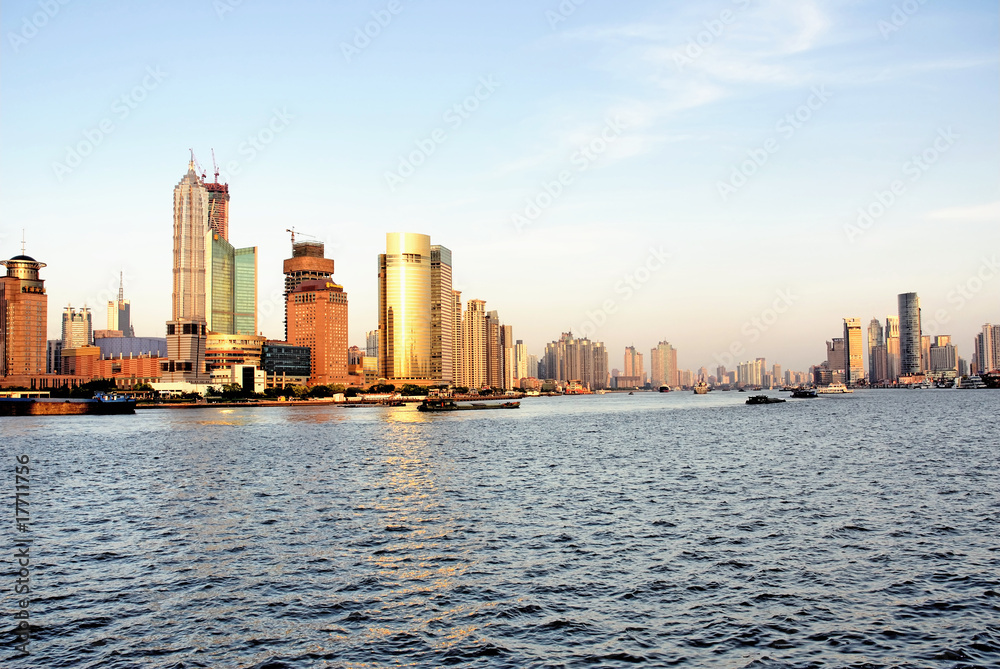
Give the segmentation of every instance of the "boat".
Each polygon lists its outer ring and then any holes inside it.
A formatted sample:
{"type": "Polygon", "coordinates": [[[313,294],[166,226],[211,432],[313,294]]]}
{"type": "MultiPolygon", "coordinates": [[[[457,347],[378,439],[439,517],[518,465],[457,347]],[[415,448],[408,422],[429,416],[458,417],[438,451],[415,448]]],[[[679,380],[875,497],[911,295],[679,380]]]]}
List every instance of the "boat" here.
{"type": "Polygon", "coordinates": [[[709,390],[708,384],[703,381],[699,381],[693,388],[694,394],[701,395],[707,394],[709,390]]]}
{"type": "Polygon", "coordinates": [[[629,393],[628,391],[628,395],[634,395],[634,392],[630,391],[629,393]]]}
{"type": "Polygon", "coordinates": [[[671,391],[671,389],[669,385],[661,385],[658,389],[660,393],[667,393],[671,391]]]}
{"type": "Polygon", "coordinates": [[[802,399],[814,398],[818,397],[817,390],[813,389],[801,388],[797,388],[792,391],[792,397],[802,399]]]}
{"type": "Polygon", "coordinates": [[[136,399],[115,393],[96,392],[92,399],[69,399],[33,396],[21,397],[0,397],[0,416],[77,415],[102,415],[135,414],[136,399]]]}
{"type": "Polygon", "coordinates": [[[963,377],[959,382],[956,387],[962,389],[982,389],[987,388],[986,384],[978,374],[967,377],[963,377]]]}
{"type": "Polygon", "coordinates": [[[764,404],[785,403],[785,399],[770,397],[766,395],[755,395],[747,398],[746,404],[751,405],[764,404]]]}
{"type": "Polygon", "coordinates": [[[827,386],[818,388],[817,391],[818,394],[840,394],[853,393],[853,389],[849,389],[842,383],[832,383],[827,386]]]}
{"type": "Polygon", "coordinates": [[[475,403],[469,404],[458,404],[453,400],[449,398],[426,398],[422,403],[417,406],[417,410],[423,412],[442,412],[468,410],[516,409],[520,407],[520,402],[514,401],[503,402],[498,404],[475,403]]]}

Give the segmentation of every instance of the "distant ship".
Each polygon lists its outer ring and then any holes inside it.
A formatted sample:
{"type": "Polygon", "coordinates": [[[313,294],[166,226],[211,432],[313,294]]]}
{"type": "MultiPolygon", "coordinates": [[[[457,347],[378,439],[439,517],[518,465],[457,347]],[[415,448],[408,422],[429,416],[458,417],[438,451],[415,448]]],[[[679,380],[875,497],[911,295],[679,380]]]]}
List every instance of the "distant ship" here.
{"type": "Polygon", "coordinates": [[[987,388],[986,384],[979,375],[974,375],[961,379],[956,387],[962,389],[980,389],[987,388]]]}
{"type": "Polygon", "coordinates": [[[693,390],[694,394],[701,395],[707,394],[709,392],[709,388],[708,384],[703,381],[699,381],[698,383],[694,385],[693,390]]]}
{"type": "Polygon", "coordinates": [[[823,394],[840,394],[853,393],[853,389],[849,389],[842,383],[832,383],[827,386],[818,388],[816,393],[823,394]]]}
{"type": "Polygon", "coordinates": [[[667,393],[671,391],[671,389],[669,385],[661,385],[659,388],[659,392],[663,393],[667,393]]]}
{"type": "Polygon", "coordinates": [[[34,396],[29,393],[22,397],[0,397],[0,415],[8,416],[69,415],[96,415],[135,414],[136,399],[113,393],[96,392],[93,399],[68,399],[34,396]]]}

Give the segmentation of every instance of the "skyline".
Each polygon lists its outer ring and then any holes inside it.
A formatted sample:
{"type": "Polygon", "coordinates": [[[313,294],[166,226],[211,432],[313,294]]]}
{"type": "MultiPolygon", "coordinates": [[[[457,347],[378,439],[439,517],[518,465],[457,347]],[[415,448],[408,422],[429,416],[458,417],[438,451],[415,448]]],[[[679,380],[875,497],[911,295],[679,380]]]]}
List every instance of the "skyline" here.
{"type": "Polygon", "coordinates": [[[258,246],[259,330],[278,340],[283,332],[281,264],[290,248],[286,227],[319,238],[336,264],[334,278],[351,296],[349,343],[359,345],[377,324],[376,260],[386,231],[425,233],[454,252],[454,284],[466,298],[485,299],[537,356],[559,331],[604,341],[613,362],[630,343],[643,352],[665,339],[679,350],[679,368],[710,367],[736,343],[747,351],[734,362],[761,357],[801,371],[823,360],[823,341],[838,335],[844,317],[882,320],[895,313],[898,293],[920,294],[926,335],[950,334],[965,360],[982,323],[997,321],[1000,266],[991,250],[998,246],[997,8],[971,2],[921,6],[897,27],[892,3],[832,4],[726,3],[666,10],[648,2],[624,8],[586,2],[566,17],[522,2],[499,9],[399,2],[347,8],[290,5],[278,13],[246,3],[217,16],[212,4],[172,12],[112,13],[111,3],[61,6],[24,44],[10,40],[38,10],[38,3],[5,4],[2,124],[0,256],[17,255],[24,228],[28,254],[46,264],[50,338],[66,304],[91,307],[99,324],[122,271],[137,335],[161,337],[169,316],[171,210],[169,190],[183,174],[191,146],[211,181],[213,148],[230,191],[231,236],[238,244],[258,246]],[[374,19],[371,12],[392,17],[358,54],[339,48],[374,19]],[[52,165],[66,162],[67,148],[99,134],[94,150],[67,174],[52,165]],[[293,47],[280,54],[254,48],[264,38],[293,47]]]}

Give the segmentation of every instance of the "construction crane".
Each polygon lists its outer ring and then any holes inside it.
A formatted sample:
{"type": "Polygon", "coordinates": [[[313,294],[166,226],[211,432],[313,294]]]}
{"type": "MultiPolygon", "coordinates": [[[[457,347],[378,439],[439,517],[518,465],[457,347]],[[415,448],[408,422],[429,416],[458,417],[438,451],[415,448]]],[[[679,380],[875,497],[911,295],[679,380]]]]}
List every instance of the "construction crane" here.
{"type": "Polygon", "coordinates": [[[197,172],[200,173],[203,180],[205,179],[206,175],[202,167],[196,158],[192,148],[189,149],[191,157],[191,161],[197,169],[197,172]]]}
{"type": "MultiPolygon", "coordinates": [[[[295,242],[296,231],[294,227],[284,230],[287,232],[291,233],[291,242],[294,246],[295,242]]],[[[298,235],[308,237],[315,239],[314,236],[307,233],[303,233],[299,232],[298,235]]]]}
{"type": "Polygon", "coordinates": [[[218,179],[220,174],[220,171],[215,157],[214,150],[212,147],[211,152],[213,163],[214,171],[215,183],[218,183],[218,179]]]}

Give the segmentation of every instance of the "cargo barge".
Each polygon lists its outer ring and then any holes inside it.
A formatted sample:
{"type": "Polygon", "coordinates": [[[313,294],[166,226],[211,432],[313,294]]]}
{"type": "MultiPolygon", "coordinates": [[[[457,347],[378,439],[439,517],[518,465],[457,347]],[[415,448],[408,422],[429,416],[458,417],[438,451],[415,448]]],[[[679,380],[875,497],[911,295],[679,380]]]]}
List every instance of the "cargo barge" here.
{"type": "Polygon", "coordinates": [[[136,399],[116,394],[96,393],[93,399],[69,399],[34,396],[22,396],[0,397],[0,416],[80,415],[98,415],[135,414],[136,399]]]}

